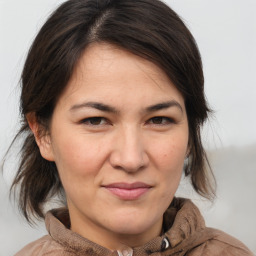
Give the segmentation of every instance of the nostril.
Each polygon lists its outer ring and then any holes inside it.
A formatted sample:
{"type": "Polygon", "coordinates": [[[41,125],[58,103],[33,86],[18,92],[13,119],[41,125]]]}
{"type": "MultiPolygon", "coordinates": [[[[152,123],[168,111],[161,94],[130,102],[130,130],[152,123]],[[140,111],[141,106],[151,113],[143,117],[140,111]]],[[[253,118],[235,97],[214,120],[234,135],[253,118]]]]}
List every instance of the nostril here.
{"type": "Polygon", "coordinates": [[[143,156],[126,156],[128,155],[123,156],[117,153],[115,155],[113,154],[110,158],[110,163],[114,169],[122,170],[128,172],[135,172],[143,170],[147,165],[147,161],[148,162],[143,156]]]}
{"type": "Polygon", "coordinates": [[[122,170],[126,172],[135,172],[143,170],[145,167],[145,165],[143,163],[138,165],[131,164],[127,163],[122,163],[124,164],[116,165],[112,165],[115,169],[122,170]]]}

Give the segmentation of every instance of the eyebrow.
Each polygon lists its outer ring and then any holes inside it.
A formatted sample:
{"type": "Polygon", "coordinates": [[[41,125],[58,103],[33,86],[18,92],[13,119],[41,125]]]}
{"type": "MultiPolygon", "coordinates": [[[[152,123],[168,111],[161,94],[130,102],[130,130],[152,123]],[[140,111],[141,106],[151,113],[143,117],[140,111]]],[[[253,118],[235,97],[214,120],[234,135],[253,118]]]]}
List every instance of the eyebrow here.
{"type": "Polygon", "coordinates": [[[119,112],[113,107],[102,103],[96,102],[86,102],[84,103],[73,105],[70,109],[71,112],[79,109],[88,107],[89,108],[94,108],[104,112],[115,113],[119,112]]]}
{"type": "Polygon", "coordinates": [[[175,100],[171,100],[171,101],[164,102],[153,105],[150,106],[146,108],[146,112],[153,112],[165,109],[172,107],[176,107],[180,109],[183,114],[183,109],[181,105],[176,101],[175,100]]]}
{"type": "MultiPolygon", "coordinates": [[[[115,108],[111,106],[102,103],[96,102],[84,102],[86,103],[77,104],[73,105],[70,109],[71,112],[83,108],[93,108],[104,112],[115,113],[115,114],[120,112],[115,108]]],[[[145,112],[149,112],[148,113],[157,111],[170,108],[171,107],[176,107],[181,110],[182,114],[183,113],[183,109],[181,105],[176,101],[175,100],[171,100],[171,101],[164,102],[152,105],[145,108],[145,112]]]]}

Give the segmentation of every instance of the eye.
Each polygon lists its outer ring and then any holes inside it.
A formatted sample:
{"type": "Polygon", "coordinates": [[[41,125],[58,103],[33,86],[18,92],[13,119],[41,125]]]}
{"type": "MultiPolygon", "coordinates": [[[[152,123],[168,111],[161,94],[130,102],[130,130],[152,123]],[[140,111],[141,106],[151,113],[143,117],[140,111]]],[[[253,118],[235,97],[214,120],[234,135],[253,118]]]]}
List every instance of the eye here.
{"type": "Polygon", "coordinates": [[[167,124],[175,123],[173,119],[169,118],[169,117],[158,116],[156,117],[151,118],[148,122],[149,124],[158,125],[169,125],[167,124]]]}
{"type": "Polygon", "coordinates": [[[95,126],[99,126],[109,124],[108,120],[106,118],[100,117],[92,117],[84,119],[79,123],[81,123],[86,125],[95,126]]]}

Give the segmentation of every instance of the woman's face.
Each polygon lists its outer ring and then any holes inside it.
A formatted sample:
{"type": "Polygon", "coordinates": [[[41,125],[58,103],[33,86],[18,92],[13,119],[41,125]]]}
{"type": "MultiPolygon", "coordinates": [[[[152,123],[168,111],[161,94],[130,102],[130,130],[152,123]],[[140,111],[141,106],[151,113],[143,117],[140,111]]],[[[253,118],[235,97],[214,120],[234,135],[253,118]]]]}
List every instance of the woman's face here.
{"type": "Polygon", "coordinates": [[[40,145],[41,152],[44,158],[55,162],[66,194],[71,221],[71,229],[85,237],[113,250],[117,245],[117,241],[133,246],[142,244],[160,234],[163,214],[171,202],[180,181],[188,144],[188,124],[183,97],[168,78],[164,72],[151,62],[134,55],[112,45],[100,43],[91,45],[86,49],[77,66],[70,81],[58,101],[52,117],[49,138],[40,145]]]}

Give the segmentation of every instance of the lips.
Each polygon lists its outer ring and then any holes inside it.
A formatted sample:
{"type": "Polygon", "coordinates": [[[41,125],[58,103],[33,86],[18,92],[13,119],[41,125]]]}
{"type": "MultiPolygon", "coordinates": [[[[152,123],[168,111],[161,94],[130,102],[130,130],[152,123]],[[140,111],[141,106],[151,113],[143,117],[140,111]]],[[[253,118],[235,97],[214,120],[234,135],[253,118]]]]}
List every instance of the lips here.
{"type": "Polygon", "coordinates": [[[125,200],[136,200],[138,199],[148,192],[152,187],[152,186],[142,182],[137,182],[133,183],[114,183],[102,186],[112,194],[120,199],[125,200]]]}

